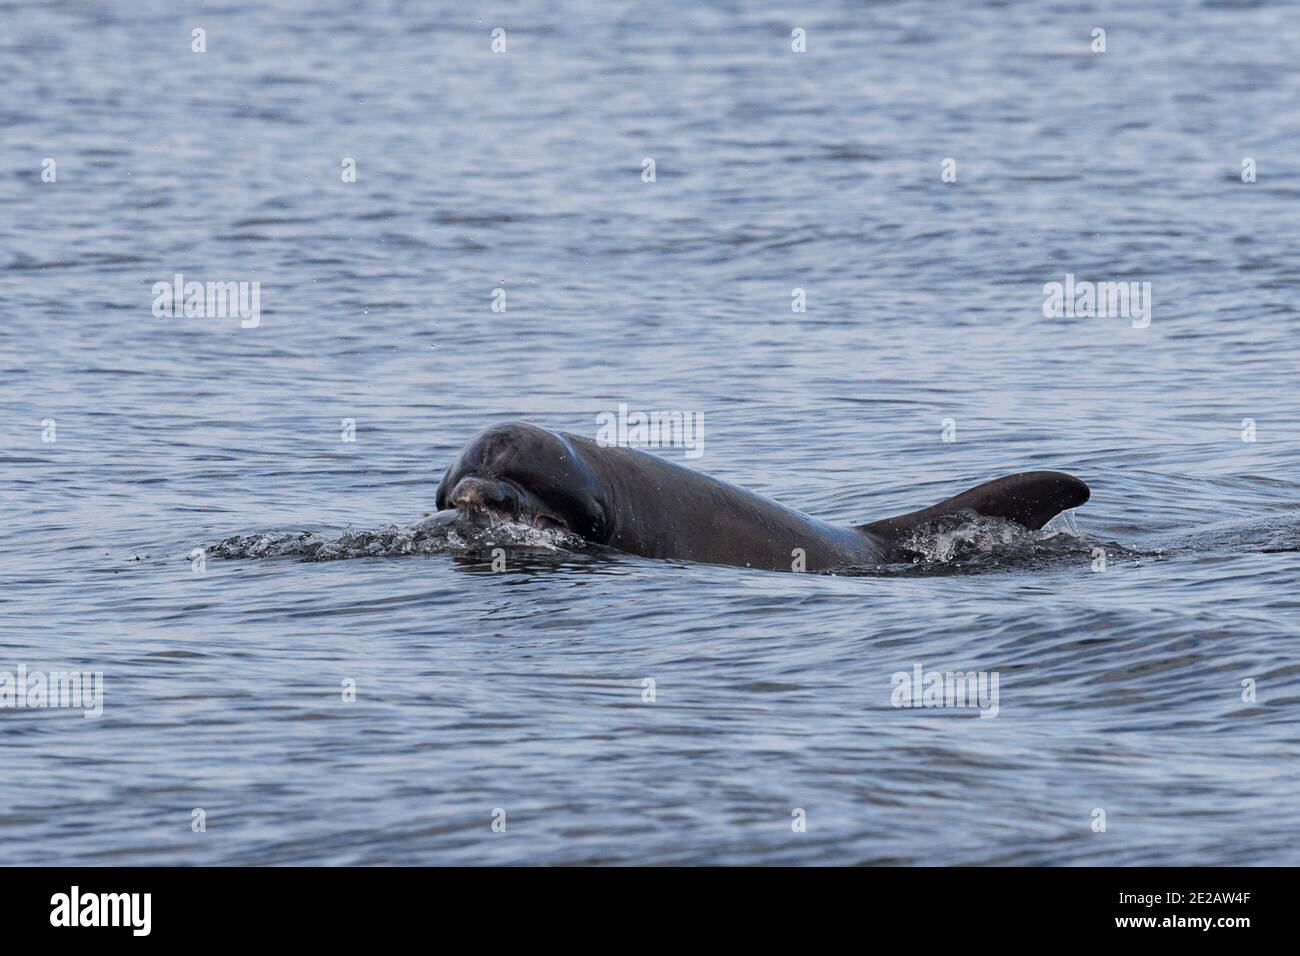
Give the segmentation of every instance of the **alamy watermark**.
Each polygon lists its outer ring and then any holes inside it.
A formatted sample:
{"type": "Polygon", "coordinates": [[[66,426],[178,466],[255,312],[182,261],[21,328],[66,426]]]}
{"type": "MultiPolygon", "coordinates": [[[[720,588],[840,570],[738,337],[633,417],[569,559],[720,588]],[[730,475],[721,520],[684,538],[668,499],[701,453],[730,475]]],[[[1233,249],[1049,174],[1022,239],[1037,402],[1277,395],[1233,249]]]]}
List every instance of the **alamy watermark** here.
{"type": "Polygon", "coordinates": [[[257,328],[260,323],[260,282],[211,282],[186,281],[182,273],[176,273],[170,283],[162,281],[153,284],[152,293],[154,297],[152,312],[156,318],[172,317],[201,318],[239,318],[241,329],[257,328]]]}
{"type": "Polygon", "coordinates": [[[912,672],[900,671],[892,675],[891,706],[898,708],[910,707],[925,708],[980,708],[980,718],[995,718],[999,711],[999,671],[961,672],[925,671],[919,662],[914,665],[912,672]]]}
{"type": "Polygon", "coordinates": [[[54,671],[47,674],[41,671],[28,671],[26,663],[18,665],[17,673],[0,669],[0,708],[27,709],[55,708],[82,709],[85,719],[98,719],[103,713],[103,672],[54,671]]]}
{"type": "Polygon", "coordinates": [[[1147,328],[1151,322],[1152,299],[1150,282],[1077,282],[1073,273],[1067,273],[1064,282],[1052,281],[1043,285],[1043,315],[1048,318],[1077,317],[1094,318],[1131,318],[1133,328],[1147,328]]]}
{"type": "Polygon", "coordinates": [[[627,403],[620,403],[617,412],[603,411],[595,415],[598,426],[596,438],[597,444],[604,447],[684,448],[686,459],[697,459],[702,456],[704,444],[704,417],[702,412],[691,412],[659,410],[647,412],[629,411],[627,403]]]}
{"type": "Polygon", "coordinates": [[[128,927],[136,937],[149,936],[151,931],[151,893],[106,893],[81,892],[79,885],[72,885],[68,893],[57,893],[50,897],[51,910],[49,921],[52,927],[128,927]]]}

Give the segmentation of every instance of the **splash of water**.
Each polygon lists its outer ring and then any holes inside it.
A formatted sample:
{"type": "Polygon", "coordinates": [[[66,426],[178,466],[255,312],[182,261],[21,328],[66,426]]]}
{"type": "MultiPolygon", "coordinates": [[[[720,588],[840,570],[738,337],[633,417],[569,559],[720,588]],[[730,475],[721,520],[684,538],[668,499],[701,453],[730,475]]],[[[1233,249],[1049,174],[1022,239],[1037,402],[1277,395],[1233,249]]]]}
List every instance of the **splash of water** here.
{"type": "Polygon", "coordinates": [[[372,530],[347,530],[335,535],[320,531],[270,531],[230,537],[208,548],[209,555],[229,560],[295,556],[307,561],[322,561],[421,554],[477,554],[498,547],[555,553],[580,550],[585,545],[580,538],[562,529],[540,528],[518,521],[497,517],[470,517],[454,512],[441,512],[406,527],[391,524],[372,530]]]}
{"type": "Polygon", "coordinates": [[[1111,557],[1132,556],[1136,553],[1115,542],[1105,542],[1080,532],[1069,512],[1059,515],[1040,530],[1030,529],[1010,520],[966,512],[944,515],[916,528],[902,544],[900,564],[849,569],[844,574],[869,575],[978,573],[982,571],[1039,568],[1071,561],[1092,561],[1095,548],[1102,547],[1111,557]]]}
{"type": "MultiPolygon", "coordinates": [[[[208,548],[209,555],[231,561],[290,556],[313,562],[373,557],[440,554],[478,557],[498,547],[550,555],[591,551],[592,547],[574,534],[557,528],[539,528],[527,523],[498,516],[472,516],[445,510],[409,526],[389,525],[370,530],[333,532],[316,530],[268,531],[230,537],[208,548]]],[[[914,530],[902,547],[902,560],[899,564],[842,569],[837,573],[871,575],[910,573],[972,573],[996,569],[1039,567],[1065,561],[1092,559],[1095,547],[1103,547],[1112,559],[1122,557],[1141,558],[1140,552],[1080,533],[1067,511],[1036,532],[1009,520],[967,513],[944,516],[914,530]]]]}

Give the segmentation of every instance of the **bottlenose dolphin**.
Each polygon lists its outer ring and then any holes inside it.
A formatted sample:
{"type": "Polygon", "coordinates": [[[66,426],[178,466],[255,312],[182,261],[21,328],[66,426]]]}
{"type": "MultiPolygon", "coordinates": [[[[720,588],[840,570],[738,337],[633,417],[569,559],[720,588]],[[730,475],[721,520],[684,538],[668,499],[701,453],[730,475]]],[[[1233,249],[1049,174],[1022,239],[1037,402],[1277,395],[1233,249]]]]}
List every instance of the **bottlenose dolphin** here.
{"type": "Polygon", "coordinates": [[[435,497],[438,510],[504,516],[545,528],[562,528],[590,542],[641,556],[776,570],[817,570],[904,560],[907,544],[919,528],[946,516],[978,515],[1009,520],[1037,530],[1056,514],[1087,502],[1090,490],[1079,478],[1053,471],[1026,472],[989,481],[925,509],[856,526],[834,525],[803,514],[757,494],[634,448],[602,446],[590,438],[552,431],[521,421],[490,425],[475,436],[444,473],[435,497]]]}

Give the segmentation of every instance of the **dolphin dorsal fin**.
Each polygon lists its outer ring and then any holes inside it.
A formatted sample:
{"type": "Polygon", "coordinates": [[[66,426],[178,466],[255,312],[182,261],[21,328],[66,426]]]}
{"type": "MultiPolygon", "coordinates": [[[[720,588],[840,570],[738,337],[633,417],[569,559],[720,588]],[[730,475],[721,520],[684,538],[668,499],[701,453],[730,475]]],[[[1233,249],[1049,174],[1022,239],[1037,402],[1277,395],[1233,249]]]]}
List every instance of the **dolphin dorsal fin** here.
{"type": "Polygon", "coordinates": [[[1007,519],[1031,529],[1039,529],[1058,513],[1084,504],[1090,497],[1089,488],[1080,480],[1062,472],[1038,471],[1007,476],[986,482],[925,509],[856,526],[860,531],[893,538],[938,517],[969,510],[983,516],[1007,519]]]}

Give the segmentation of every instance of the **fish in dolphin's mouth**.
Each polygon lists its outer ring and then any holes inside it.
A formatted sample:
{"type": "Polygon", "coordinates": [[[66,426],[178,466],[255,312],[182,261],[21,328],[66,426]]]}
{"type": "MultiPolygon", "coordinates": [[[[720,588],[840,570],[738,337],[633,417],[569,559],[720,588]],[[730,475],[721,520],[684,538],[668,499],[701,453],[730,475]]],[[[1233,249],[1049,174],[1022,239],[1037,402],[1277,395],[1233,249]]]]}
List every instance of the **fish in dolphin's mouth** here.
{"type": "Polygon", "coordinates": [[[540,529],[558,529],[571,531],[564,519],[548,508],[536,495],[509,479],[470,475],[459,480],[447,497],[446,502],[451,508],[471,518],[499,516],[540,529]]]}

